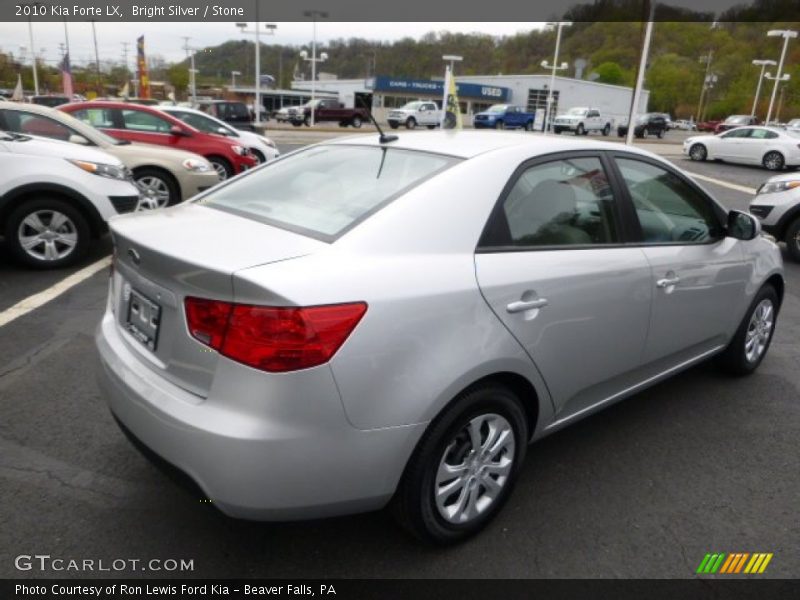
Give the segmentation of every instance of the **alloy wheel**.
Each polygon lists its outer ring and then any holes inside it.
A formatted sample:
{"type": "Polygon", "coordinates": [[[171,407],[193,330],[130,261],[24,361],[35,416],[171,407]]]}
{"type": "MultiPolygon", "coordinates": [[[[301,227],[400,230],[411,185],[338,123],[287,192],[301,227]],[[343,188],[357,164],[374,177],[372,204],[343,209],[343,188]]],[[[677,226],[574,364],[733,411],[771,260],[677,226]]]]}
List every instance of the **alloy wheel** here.
{"type": "Polygon", "coordinates": [[[17,234],[20,247],[31,257],[39,261],[48,262],[62,259],[70,255],[78,244],[78,230],[75,223],[66,215],[56,210],[46,210],[42,209],[31,213],[23,219],[18,228],[17,234]]]}
{"type": "Polygon", "coordinates": [[[515,436],[513,428],[507,419],[497,414],[491,413],[472,418],[467,425],[459,431],[446,447],[436,473],[434,489],[435,503],[441,517],[450,523],[457,524],[469,523],[487,511],[494,503],[510,479],[515,455],[515,436]]]}
{"type": "Polygon", "coordinates": [[[758,304],[753,312],[749,321],[745,338],[745,356],[748,362],[753,363],[757,361],[765,351],[769,342],[774,323],[774,306],[772,302],[769,298],[765,298],[758,304]]]}
{"type": "Polygon", "coordinates": [[[158,177],[148,175],[137,179],[136,183],[142,193],[136,208],[137,211],[154,209],[167,206],[170,200],[170,191],[166,182],[162,179],[158,177]]]}

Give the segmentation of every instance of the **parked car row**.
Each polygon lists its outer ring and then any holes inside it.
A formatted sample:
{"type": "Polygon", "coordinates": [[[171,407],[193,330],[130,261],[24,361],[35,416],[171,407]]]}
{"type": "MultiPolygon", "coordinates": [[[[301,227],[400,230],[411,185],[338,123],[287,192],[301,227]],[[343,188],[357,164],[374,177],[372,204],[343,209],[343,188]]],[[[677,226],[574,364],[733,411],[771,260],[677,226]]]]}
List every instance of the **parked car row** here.
{"type": "Polygon", "coordinates": [[[107,219],[116,214],[161,208],[179,203],[216,185],[221,181],[279,155],[272,140],[251,132],[240,131],[200,111],[181,107],[154,107],[140,104],[108,101],[75,102],[61,105],[56,109],[39,104],[3,101],[0,107],[0,232],[14,255],[30,267],[55,268],[74,263],[86,252],[90,238],[105,233],[107,219]]]}

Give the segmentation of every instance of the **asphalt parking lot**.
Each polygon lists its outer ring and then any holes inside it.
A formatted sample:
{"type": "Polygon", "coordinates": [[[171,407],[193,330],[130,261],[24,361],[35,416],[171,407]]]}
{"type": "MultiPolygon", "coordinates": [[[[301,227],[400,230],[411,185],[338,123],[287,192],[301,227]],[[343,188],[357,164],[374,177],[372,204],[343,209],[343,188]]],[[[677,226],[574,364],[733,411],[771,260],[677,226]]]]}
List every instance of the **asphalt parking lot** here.
{"type": "MultiPolygon", "coordinates": [[[[384,512],[313,522],[270,524],[236,521],[223,516],[190,489],[179,485],[151,466],[123,437],[107,410],[94,381],[93,331],[105,304],[107,268],[99,272],[48,303],[0,327],[0,577],[77,576],[62,572],[21,572],[14,569],[14,556],[35,553],[74,559],[157,558],[194,559],[194,571],[177,575],[197,577],[386,577],[532,578],[537,577],[692,577],[706,552],[770,552],[775,554],[765,577],[800,577],[800,520],[797,512],[800,495],[800,369],[800,266],[787,261],[787,290],[772,348],[757,374],[745,379],[728,379],[709,365],[699,366],[539,442],[531,448],[519,484],[505,509],[484,533],[461,546],[444,550],[423,547],[405,535],[384,512]]],[[[763,169],[687,161],[679,156],[674,139],[647,145],[692,173],[728,184],[699,181],[729,208],[746,208],[750,196],[739,188],[755,188],[769,175],[763,169]]],[[[109,253],[111,245],[106,238],[81,265],[68,271],[37,273],[18,268],[0,245],[0,313],[109,253]]],[[[174,573],[124,571],[113,575],[157,577],[174,573]]],[[[280,147],[284,153],[304,143],[289,137],[280,147]]]]}

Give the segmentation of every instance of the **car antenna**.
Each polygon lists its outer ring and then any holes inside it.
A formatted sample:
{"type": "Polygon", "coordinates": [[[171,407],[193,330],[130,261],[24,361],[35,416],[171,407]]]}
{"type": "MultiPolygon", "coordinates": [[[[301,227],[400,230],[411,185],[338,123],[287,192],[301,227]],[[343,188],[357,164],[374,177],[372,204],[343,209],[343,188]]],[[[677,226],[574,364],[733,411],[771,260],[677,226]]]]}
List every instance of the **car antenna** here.
{"type": "Polygon", "coordinates": [[[360,100],[362,105],[365,109],[371,121],[378,131],[380,135],[379,138],[379,142],[382,144],[389,143],[395,141],[399,139],[397,135],[386,135],[383,131],[374,117],[370,109],[366,105],[364,101],[363,96],[357,96],[358,100],[360,100]]]}

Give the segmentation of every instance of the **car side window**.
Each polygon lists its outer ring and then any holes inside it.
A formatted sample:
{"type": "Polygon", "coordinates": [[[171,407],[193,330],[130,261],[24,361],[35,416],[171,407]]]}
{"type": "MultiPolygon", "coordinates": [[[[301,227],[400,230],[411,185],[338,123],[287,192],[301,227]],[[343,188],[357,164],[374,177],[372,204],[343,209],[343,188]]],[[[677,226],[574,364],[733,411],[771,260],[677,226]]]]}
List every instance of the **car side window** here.
{"type": "Polygon", "coordinates": [[[711,202],[677,175],[665,169],[649,163],[633,159],[615,158],[630,195],[642,232],[642,241],[646,244],[701,244],[715,241],[721,237],[721,227],[711,202]]]}
{"type": "Polygon", "coordinates": [[[495,211],[481,241],[481,247],[503,247],[508,246],[531,247],[573,246],[597,244],[611,244],[619,242],[615,216],[614,197],[606,174],[599,157],[576,157],[547,162],[529,167],[518,177],[502,202],[500,209],[495,211]]]}
{"type": "Polygon", "coordinates": [[[159,117],[143,111],[133,110],[122,110],[122,118],[126,129],[136,131],[151,133],[169,133],[171,126],[169,122],[159,117]]]}
{"type": "Polygon", "coordinates": [[[71,115],[82,121],[97,128],[114,128],[115,126],[111,110],[98,108],[91,108],[74,111],[71,115]]]}
{"type": "Polygon", "coordinates": [[[752,139],[774,139],[780,136],[775,132],[764,129],[754,129],[749,137],[752,139]]]}
{"type": "Polygon", "coordinates": [[[4,118],[3,129],[18,133],[40,136],[63,141],[67,141],[72,133],[70,129],[54,120],[44,116],[13,110],[3,111],[4,118]]]}

